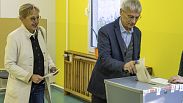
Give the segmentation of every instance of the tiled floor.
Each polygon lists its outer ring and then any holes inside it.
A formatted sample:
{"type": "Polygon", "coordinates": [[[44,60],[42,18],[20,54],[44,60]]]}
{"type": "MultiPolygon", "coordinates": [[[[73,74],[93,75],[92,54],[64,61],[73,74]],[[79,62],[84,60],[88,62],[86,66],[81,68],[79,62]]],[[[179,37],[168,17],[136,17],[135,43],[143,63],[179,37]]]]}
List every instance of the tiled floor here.
{"type": "Polygon", "coordinates": [[[52,87],[52,97],[53,103],[88,103],[90,102],[83,101],[80,99],[71,95],[64,95],[63,91],[59,89],[59,91],[57,87],[52,87]]]}
{"type": "MultiPolygon", "coordinates": [[[[63,90],[58,89],[58,88],[53,86],[51,89],[52,89],[52,97],[53,103],[88,103],[90,102],[83,101],[80,99],[76,97],[69,95],[64,95],[63,90]]],[[[5,93],[2,89],[0,92],[0,103],[3,103],[4,97],[4,93],[5,93]]],[[[45,103],[47,103],[46,101],[45,103]]]]}
{"type": "Polygon", "coordinates": [[[5,89],[0,89],[0,103],[3,103],[5,91],[5,89]]]}

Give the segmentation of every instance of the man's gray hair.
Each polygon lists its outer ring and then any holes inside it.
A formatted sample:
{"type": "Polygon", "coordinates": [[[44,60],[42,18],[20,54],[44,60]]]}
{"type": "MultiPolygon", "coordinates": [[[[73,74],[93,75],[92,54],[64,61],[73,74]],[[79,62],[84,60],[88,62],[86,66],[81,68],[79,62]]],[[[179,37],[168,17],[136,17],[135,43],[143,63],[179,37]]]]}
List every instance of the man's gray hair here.
{"type": "Polygon", "coordinates": [[[139,0],[121,0],[121,9],[127,12],[133,11],[134,12],[141,13],[142,9],[141,4],[139,0]]]}
{"type": "Polygon", "coordinates": [[[30,12],[34,9],[39,12],[39,9],[35,6],[33,4],[27,3],[22,5],[21,5],[19,9],[19,17],[25,18],[30,15],[31,15],[32,12],[30,12]]]}

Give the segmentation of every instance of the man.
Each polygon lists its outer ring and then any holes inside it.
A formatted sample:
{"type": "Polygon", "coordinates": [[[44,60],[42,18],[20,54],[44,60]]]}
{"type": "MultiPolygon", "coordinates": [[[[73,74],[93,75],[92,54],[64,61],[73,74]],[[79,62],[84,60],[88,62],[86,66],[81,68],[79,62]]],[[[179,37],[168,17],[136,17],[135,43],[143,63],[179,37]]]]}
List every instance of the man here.
{"type": "Polygon", "coordinates": [[[107,103],[106,98],[104,79],[108,79],[115,78],[124,77],[132,75],[136,73],[135,62],[136,59],[137,61],[140,57],[141,34],[141,32],[135,25],[139,18],[141,13],[141,5],[139,0],[123,0],[120,10],[120,17],[116,20],[113,22],[108,24],[101,28],[100,29],[98,33],[98,44],[99,56],[95,66],[93,70],[91,78],[88,87],[88,91],[92,93],[92,103],[107,103]]]}
{"type": "Polygon", "coordinates": [[[22,23],[22,25],[18,28],[9,34],[7,38],[7,44],[5,50],[5,67],[9,73],[8,81],[6,89],[5,100],[4,98],[4,103],[44,103],[44,90],[46,89],[47,91],[48,103],[51,103],[51,101],[49,93],[50,89],[49,88],[49,78],[42,77],[50,72],[48,71],[55,72],[56,68],[53,62],[47,52],[47,51],[43,35],[46,33],[45,29],[42,27],[38,27],[40,17],[39,14],[39,9],[35,6],[31,4],[27,3],[29,4],[24,4],[20,6],[19,13],[19,17],[22,23]]]}

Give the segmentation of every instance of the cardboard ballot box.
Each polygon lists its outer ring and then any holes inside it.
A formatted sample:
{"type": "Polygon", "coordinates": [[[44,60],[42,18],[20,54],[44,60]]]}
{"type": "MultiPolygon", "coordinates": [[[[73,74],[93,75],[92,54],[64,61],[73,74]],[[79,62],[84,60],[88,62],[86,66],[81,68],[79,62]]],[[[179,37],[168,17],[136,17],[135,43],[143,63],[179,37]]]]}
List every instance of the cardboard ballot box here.
{"type": "Polygon", "coordinates": [[[152,83],[145,83],[137,81],[136,77],[132,76],[133,77],[127,77],[111,79],[107,79],[103,82],[105,82],[107,101],[107,103],[183,103],[183,84],[168,84],[152,83]]]}

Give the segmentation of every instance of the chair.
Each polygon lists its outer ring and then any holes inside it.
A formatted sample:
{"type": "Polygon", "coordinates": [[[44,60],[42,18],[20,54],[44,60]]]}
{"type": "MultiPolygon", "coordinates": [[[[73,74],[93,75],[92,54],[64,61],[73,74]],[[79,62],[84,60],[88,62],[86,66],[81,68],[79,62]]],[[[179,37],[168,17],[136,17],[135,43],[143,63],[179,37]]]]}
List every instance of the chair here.
{"type": "Polygon", "coordinates": [[[5,70],[0,70],[0,88],[6,88],[8,76],[10,74],[5,70]]]}

